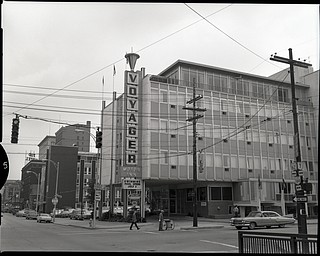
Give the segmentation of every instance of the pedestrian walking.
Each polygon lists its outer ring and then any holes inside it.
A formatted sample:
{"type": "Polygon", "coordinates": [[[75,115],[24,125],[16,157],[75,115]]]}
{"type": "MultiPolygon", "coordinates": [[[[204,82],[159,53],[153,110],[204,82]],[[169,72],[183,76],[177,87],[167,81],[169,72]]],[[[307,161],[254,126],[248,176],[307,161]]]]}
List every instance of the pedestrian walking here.
{"type": "Polygon", "coordinates": [[[137,214],[135,207],[133,210],[132,218],[131,227],[130,225],[130,230],[132,230],[132,226],[135,225],[138,231],[140,229],[137,224],[137,218],[136,214],[137,214]]]}
{"type": "Polygon", "coordinates": [[[233,210],[235,218],[236,217],[240,216],[239,215],[239,209],[236,204],[233,210]]]}
{"type": "Polygon", "coordinates": [[[161,210],[159,216],[159,231],[163,231],[163,223],[164,219],[163,212],[165,211],[161,210]]]}

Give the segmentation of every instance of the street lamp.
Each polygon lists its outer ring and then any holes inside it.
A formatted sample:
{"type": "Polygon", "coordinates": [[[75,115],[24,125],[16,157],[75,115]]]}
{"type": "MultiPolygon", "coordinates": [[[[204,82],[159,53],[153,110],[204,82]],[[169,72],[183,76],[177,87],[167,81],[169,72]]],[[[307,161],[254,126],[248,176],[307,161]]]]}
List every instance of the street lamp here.
{"type": "Polygon", "coordinates": [[[32,173],[37,176],[37,185],[36,200],[36,213],[38,213],[38,209],[39,199],[38,200],[39,196],[39,187],[40,177],[40,173],[36,173],[32,171],[27,171],[27,173],[32,173]]]}
{"type": "Polygon", "coordinates": [[[57,205],[58,201],[58,196],[57,192],[58,186],[59,167],[59,162],[57,162],[57,163],[50,159],[44,159],[41,161],[49,161],[55,166],[57,174],[56,175],[55,190],[55,194],[53,199],[52,200],[53,206],[54,204],[53,215],[53,224],[55,221],[56,205],[57,205]]]}

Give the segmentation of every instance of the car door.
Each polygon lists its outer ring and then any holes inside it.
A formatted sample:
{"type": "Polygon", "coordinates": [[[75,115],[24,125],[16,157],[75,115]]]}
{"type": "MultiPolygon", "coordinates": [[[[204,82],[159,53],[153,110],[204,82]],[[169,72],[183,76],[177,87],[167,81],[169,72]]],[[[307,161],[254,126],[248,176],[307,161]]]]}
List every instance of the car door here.
{"type": "Polygon", "coordinates": [[[272,222],[271,221],[271,217],[270,219],[269,213],[265,212],[263,212],[262,215],[263,222],[263,226],[270,226],[272,222]]]}
{"type": "Polygon", "coordinates": [[[270,218],[270,222],[272,226],[281,224],[281,220],[280,217],[279,219],[280,215],[274,212],[269,212],[268,214],[270,218]]]}

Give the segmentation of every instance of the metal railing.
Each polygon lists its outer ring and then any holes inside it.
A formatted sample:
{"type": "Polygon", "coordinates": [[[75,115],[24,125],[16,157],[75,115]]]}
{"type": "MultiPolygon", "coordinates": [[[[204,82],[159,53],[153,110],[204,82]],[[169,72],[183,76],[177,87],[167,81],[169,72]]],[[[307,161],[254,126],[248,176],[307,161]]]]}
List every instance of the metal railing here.
{"type": "Polygon", "coordinates": [[[263,232],[238,231],[238,241],[239,253],[274,253],[278,254],[282,253],[287,254],[317,254],[317,235],[293,234],[286,234],[263,232]]]}

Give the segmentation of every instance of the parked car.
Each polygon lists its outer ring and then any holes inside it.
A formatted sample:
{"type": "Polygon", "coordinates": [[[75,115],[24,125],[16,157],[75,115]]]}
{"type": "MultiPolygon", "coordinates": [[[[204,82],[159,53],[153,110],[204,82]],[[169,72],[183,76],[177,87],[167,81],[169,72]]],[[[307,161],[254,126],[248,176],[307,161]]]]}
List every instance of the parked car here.
{"type": "Polygon", "coordinates": [[[51,223],[52,221],[52,216],[51,218],[50,214],[44,213],[40,213],[37,217],[37,221],[38,223],[45,222],[51,223]]]}
{"type": "Polygon", "coordinates": [[[256,227],[265,227],[269,228],[272,226],[276,226],[283,227],[287,224],[292,224],[295,222],[295,218],[282,216],[276,212],[272,211],[253,211],[249,213],[247,217],[239,217],[231,218],[230,222],[232,226],[234,226],[238,229],[242,229],[242,227],[247,227],[252,230],[256,227]]]}
{"type": "Polygon", "coordinates": [[[26,213],[26,218],[27,220],[32,219],[37,219],[37,217],[38,215],[36,211],[31,210],[26,213]]]}
{"type": "Polygon", "coordinates": [[[69,209],[71,210],[65,210],[60,213],[60,217],[63,218],[69,218],[70,216],[70,215],[74,209],[69,209]]]}
{"type": "Polygon", "coordinates": [[[81,213],[81,209],[75,209],[75,211],[74,209],[70,215],[70,219],[81,220],[86,219],[90,219],[91,217],[91,211],[84,209],[82,209],[82,215],[81,213]]]}
{"type": "Polygon", "coordinates": [[[26,210],[24,209],[22,210],[21,210],[17,212],[16,211],[16,215],[15,213],[16,217],[26,217],[26,210]]]}

